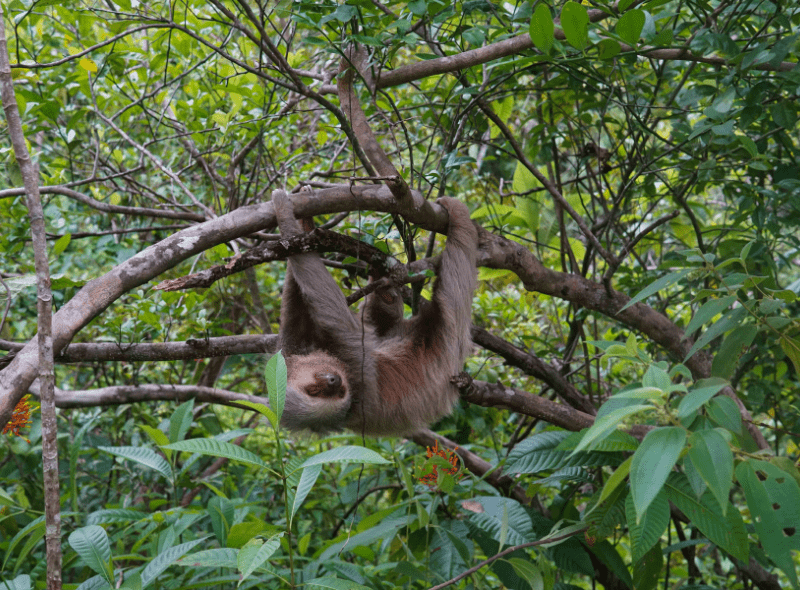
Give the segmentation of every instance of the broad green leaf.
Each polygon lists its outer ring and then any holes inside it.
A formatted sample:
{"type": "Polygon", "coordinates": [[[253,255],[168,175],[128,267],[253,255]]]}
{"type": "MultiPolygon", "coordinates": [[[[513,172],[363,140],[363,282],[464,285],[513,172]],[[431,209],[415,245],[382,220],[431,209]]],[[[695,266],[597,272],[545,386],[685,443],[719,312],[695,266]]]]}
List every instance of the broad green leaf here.
{"type": "Polygon", "coordinates": [[[652,295],[661,290],[679,281],[695,270],[693,269],[683,269],[668,274],[655,281],[646,287],[635,296],[619,310],[620,312],[652,295]]]}
{"type": "Polygon", "coordinates": [[[722,334],[738,326],[743,319],[747,316],[747,311],[744,307],[739,307],[728,311],[716,322],[707,329],[693,345],[685,357],[684,362],[694,355],[695,352],[703,347],[722,334]]]}
{"type": "Polygon", "coordinates": [[[356,463],[379,464],[391,464],[391,461],[385,459],[377,453],[369,449],[358,446],[343,446],[320,453],[308,459],[300,465],[300,468],[305,468],[316,465],[320,465],[330,463],[356,463]]]}
{"type": "Polygon", "coordinates": [[[294,518],[299,508],[313,487],[321,471],[321,464],[304,468],[294,496],[294,500],[291,506],[290,517],[290,521],[294,518]]]}
{"type": "Polygon", "coordinates": [[[622,484],[629,474],[632,460],[632,455],[622,463],[606,481],[597,502],[599,504],[609,497],[612,492],[620,485],[622,484]]]}
{"type": "MultiPolygon", "coordinates": [[[[643,558],[634,563],[633,574],[633,587],[637,590],[656,590],[658,586],[662,574],[664,559],[659,542],[647,552],[643,558]]],[[[689,588],[684,587],[684,590],[691,590],[689,588]]]]}
{"type": "Polygon", "coordinates": [[[283,532],[272,537],[265,542],[252,545],[248,545],[241,549],[237,557],[237,566],[241,574],[239,582],[243,582],[268,560],[280,546],[280,540],[283,536],[283,532]]]}
{"type": "Polygon", "coordinates": [[[470,515],[470,523],[491,536],[496,541],[502,544],[515,545],[535,540],[534,530],[530,517],[521,504],[514,499],[491,496],[474,498],[470,501],[479,502],[484,507],[484,512],[470,515]]]}
{"type": "Polygon", "coordinates": [[[3,590],[31,590],[32,586],[30,576],[26,574],[22,574],[11,580],[6,580],[0,577],[0,588],[3,590]]]}
{"type": "Polygon", "coordinates": [[[700,307],[685,329],[685,337],[689,336],[706,323],[710,321],[717,315],[726,309],[736,301],[736,297],[734,295],[709,300],[700,307]]]}
{"type": "Polygon", "coordinates": [[[97,525],[91,525],[81,528],[71,533],[68,539],[69,544],[76,552],[84,563],[96,573],[101,575],[106,582],[113,584],[114,580],[111,568],[111,551],[109,538],[105,530],[97,525]]]}
{"type": "Polygon", "coordinates": [[[314,590],[369,590],[369,587],[362,585],[350,580],[346,580],[331,576],[326,576],[324,577],[316,578],[304,583],[303,589],[314,590]]]}
{"type": "Polygon", "coordinates": [[[172,479],[172,469],[168,462],[160,455],[151,449],[144,447],[125,446],[115,447],[111,447],[99,446],[98,449],[109,453],[138,463],[142,465],[155,470],[162,474],[165,478],[172,479]]]}
{"type": "Polygon", "coordinates": [[[212,497],[208,502],[206,509],[211,521],[212,529],[216,538],[221,546],[227,546],[228,534],[235,517],[235,505],[231,500],[217,495],[212,497]]]}
{"type": "Polygon", "coordinates": [[[192,411],[194,406],[194,400],[191,399],[182,404],[175,410],[170,418],[169,435],[169,442],[172,443],[183,440],[191,425],[193,417],[192,411]]]}
{"type": "Polygon", "coordinates": [[[589,546],[589,550],[612,572],[624,583],[627,588],[631,589],[635,588],[627,565],[620,555],[616,547],[606,540],[602,540],[593,545],[589,546]]]}
{"type": "Polygon", "coordinates": [[[276,427],[278,423],[277,417],[270,407],[266,405],[246,400],[237,400],[236,403],[258,412],[267,418],[272,426],[276,427]]]}
{"type": "Polygon", "coordinates": [[[3,569],[6,569],[9,559],[14,557],[18,560],[23,560],[30,550],[44,537],[45,531],[45,517],[43,515],[36,518],[27,524],[20,530],[13,537],[5,550],[5,556],[3,560],[3,569]],[[23,541],[27,543],[17,552],[15,552],[16,546],[23,541]]]}
{"type": "Polygon", "coordinates": [[[191,567],[233,568],[237,568],[237,560],[238,550],[234,548],[215,548],[186,555],[176,562],[176,565],[191,567]]]}
{"type": "Polygon", "coordinates": [[[659,492],[638,522],[633,499],[631,495],[626,498],[625,508],[630,534],[632,553],[632,559],[634,563],[640,560],[652,547],[656,545],[669,524],[670,511],[666,493],[662,488],[659,492]]]}
{"type": "Polygon", "coordinates": [[[554,43],[554,24],[550,8],[544,3],[539,3],[532,16],[529,31],[531,39],[535,46],[544,54],[548,54],[554,43]]]}
{"type": "Polygon", "coordinates": [[[56,241],[52,248],[51,257],[56,259],[60,254],[64,252],[70,243],[72,234],[70,233],[66,233],[56,241]]]}
{"type": "Polygon", "coordinates": [[[280,421],[284,408],[286,395],[287,377],[287,372],[285,360],[280,350],[268,360],[265,370],[265,379],[267,384],[269,405],[276,417],[276,423],[272,426],[276,428],[280,421]]]}
{"type": "Polygon", "coordinates": [[[740,411],[735,401],[726,396],[717,396],[712,399],[706,404],[706,408],[709,418],[717,424],[736,434],[742,434],[742,420],[740,411]]]}
{"type": "Polygon", "coordinates": [[[514,570],[517,575],[528,583],[532,590],[544,590],[544,582],[541,571],[529,560],[514,557],[507,560],[514,570]]]}
{"type": "Polygon", "coordinates": [[[686,433],[684,429],[677,427],[662,427],[651,431],[646,435],[633,457],[630,474],[631,492],[636,510],[637,521],[639,521],[647,508],[662,488],[679,457],[686,441],[686,433]]]}
{"type": "Polygon", "coordinates": [[[736,469],[736,476],[744,491],[748,507],[753,518],[753,523],[765,552],[787,576],[795,589],[799,588],[796,568],[792,555],[792,549],[796,550],[800,549],[797,530],[800,519],[800,489],[794,479],[778,468],[763,461],[747,460],[739,464],[736,469]],[[788,529],[792,531],[791,537],[787,533],[788,529]]]}
{"type": "Polygon", "coordinates": [[[572,452],[572,449],[559,449],[561,442],[572,435],[564,431],[548,431],[531,436],[516,446],[508,456],[505,469],[510,473],[534,473],[556,469],[578,466],[601,466],[620,463],[621,459],[619,453],[583,452],[572,452]]]}
{"type": "Polygon", "coordinates": [[[709,540],[738,559],[747,562],[749,554],[749,547],[747,535],[740,513],[736,508],[727,509],[727,516],[723,516],[717,500],[708,492],[698,501],[687,480],[682,474],[672,473],[666,485],[667,494],[670,501],[674,503],[709,540]]]}
{"type": "Polygon", "coordinates": [[[602,39],[597,46],[599,59],[604,60],[612,59],[621,52],[621,46],[618,41],[611,39],[602,39]]]}
{"type": "Polygon", "coordinates": [[[171,565],[175,563],[189,551],[207,538],[204,537],[175,546],[167,549],[150,561],[141,573],[142,588],[146,588],[150,584],[171,565]]]}
{"type": "Polygon", "coordinates": [[[645,15],[643,11],[639,9],[634,9],[624,13],[619,19],[616,26],[616,32],[624,41],[630,45],[635,45],[638,41],[645,23],[645,15]]]}
{"type": "Polygon", "coordinates": [[[707,485],[687,454],[682,459],[683,471],[691,487],[695,494],[695,497],[699,500],[703,495],[707,489],[707,485]]]}
{"type": "Polygon", "coordinates": [[[263,468],[269,467],[257,455],[238,446],[228,442],[211,439],[190,439],[168,445],[164,448],[185,452],[198,453],[202,455],[222,457],[263,468]]]}
{"type": "Polygon", "coordinates": [[[565,36],[568,42],[577,49],[582,50],[588,46],[588,32],[589,18],[586,8],[582,5],[576,2],[569,0],[562,8],[560,19],[565,36]]]}
{"type": "Polygon", "coordinates": [[[782,349],[793,364],[797,373],[800,373],[800,343],[798,340],[782,334],[780,338],[780,344],[782,349]]]}
{"type": "Polygon", "coordinates": [[[689,439],[690,448],[688,453],[692,463],[719,503],[724,517],[726,515],[729,502],[728,496],[733,477],[733,454],[728,443],[722,435],[716,430],[702,430],[692,433],[689,439]]]}
{"type": "Polygon", "coordinates": [[[149,513],[141,511],[129,509],[102,509],[90,513],[87,518],[87,524],[94,525],[118,523],[129,523],[141,521],[149,517],[149,513]]]}
{"type": "Polygon", "coordinates": [[[586,433],[574,452],[575,453],[585,449],[589,449],[609,435],[627,418],[639,412],[654,410],[655,406],[642,404],[637,404],[614,410],[603,416],[598,418],[586,433]]]}
{"type": "Polygon", "coordinates": [[[757,326],[751,324],[747,324],[734,329],[724,339],[719,350],[715,356],[712,365],[712,374],[715,376],[728,379],[732,376],[738,362],[742,355],[749,348],[758,332],[757,326]]]}
{"type": "Polygon", "coordinates": [[[683,420],[701,407],[728,384],[726,380],[715,377],[698,381],[695,385],[683,398],[679,404],[678,409],[678,417],[683,420]]]}

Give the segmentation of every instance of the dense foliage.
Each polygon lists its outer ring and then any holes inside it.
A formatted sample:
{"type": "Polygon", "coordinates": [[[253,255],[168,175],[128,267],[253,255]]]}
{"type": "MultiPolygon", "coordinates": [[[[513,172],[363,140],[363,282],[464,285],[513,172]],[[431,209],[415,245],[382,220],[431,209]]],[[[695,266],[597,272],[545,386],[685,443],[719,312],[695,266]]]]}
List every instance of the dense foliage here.
{"type": "MultiPolygon", "coordinates": [[[[800,177],[798,5],[760,0],[491,1],[259,0],[98,1],[10,0],[2,8],[13,82],[28,148],[36,164],[50,249],[64,582],[72,588],[185,588],[375,588],[654,589],[798,589],[800,502],[798,387],[800,383],[800,177]],[[292,435],[275,427],[285,380],[276,341],[285,258],[268,201],[276,187],[294,191],[297,212],[370,245],[375,267],[409,264],[408,315],[429,291],[445,220],[442,210],[419,203],[447,194],[467,203],[481,229],[480,286],[473,303],[475,351],[465,367],[472,378],[454,415],[407,439],[365,439],[353,432],[322,438],[292,435]]],[[[36,395],[36,276],[23,180],[8,126],[0,128],[0,151],[5,162],[0,207],[0,418],[11,421],[0,452],[0,577],[12,588],[46,587],[42,422],[17,402],[29,391],[36,395]]],[[[301,246],[322,251],[346,295],[368,284],[363,252],[319,245],[321,231],[301,246]]]]}

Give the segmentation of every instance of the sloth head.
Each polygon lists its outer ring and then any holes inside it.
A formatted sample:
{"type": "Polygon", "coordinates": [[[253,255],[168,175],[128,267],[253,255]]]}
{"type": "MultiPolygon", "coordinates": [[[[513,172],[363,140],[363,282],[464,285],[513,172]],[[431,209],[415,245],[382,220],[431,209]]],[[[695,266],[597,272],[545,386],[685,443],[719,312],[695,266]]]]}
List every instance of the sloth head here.
{"type": "Polygon", "coordinates": [[[288,375],[285,407],[282,416],[282,425],[291,430],[308,430],[321,434],[341,429],[353,401],[344,364],[333,356],[323,352],[316,352],[310,355],[286,357],[288,375]]]}

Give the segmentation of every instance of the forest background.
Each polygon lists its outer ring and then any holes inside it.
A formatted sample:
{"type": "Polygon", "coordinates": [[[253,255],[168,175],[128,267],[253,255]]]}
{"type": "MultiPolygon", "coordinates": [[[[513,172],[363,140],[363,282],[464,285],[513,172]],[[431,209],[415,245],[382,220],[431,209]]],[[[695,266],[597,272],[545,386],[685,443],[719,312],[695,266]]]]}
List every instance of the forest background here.
{"type": "Polygon", "coordinates": [[[343,588],[700,589],[798,588],[800,502],[798,384],[800,377],[800,230],[800,72],[796,62],[800,6],[761,0],[692,0],[525,2],[175,0],[171,2],[12,0],[3,3],[0,73],[5,120],[0,131],[0,319],[0,423],[7,425],[0,454],[0,576],[10,588],[343,588]],[[428,296],[448,217],[434,198],[451,195],[467,204],[480,233],[479,288],[473,300],[473,351],[460,382],[463,398],[454,415],[405,439],[365,439],[353,432],[321,438],[291,435],[274,427],[281,405],[281,375],[276,353],[285,258],[294,252],[320,251],[347,296],[362,298],[370,269],[407,281],[407,314],[428,296]],[[297,215],[313,216],[322,228],[291,241],[279,240],[269,195],[281,187],[293,192],[297,215]]]}

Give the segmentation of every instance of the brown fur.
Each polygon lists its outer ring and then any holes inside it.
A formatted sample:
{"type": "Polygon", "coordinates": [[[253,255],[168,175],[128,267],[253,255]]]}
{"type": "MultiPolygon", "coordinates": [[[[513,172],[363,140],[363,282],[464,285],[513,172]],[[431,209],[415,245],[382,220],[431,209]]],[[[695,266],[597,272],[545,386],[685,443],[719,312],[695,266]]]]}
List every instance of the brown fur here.
{"type": "MultiPolygon", "coordinates": [[[[288,262],[283,295],[280,334],[288,371],[287,399],[282,421],[287,428],[321,433],[346,428],[374,436],[405,434],[425,426],[450,413],[458,397],[458,391],[448,380],[460,371],[470,348],[471,301],[476,285],[477,232],[464,205],[451,197],[438,200],[449,212],[448,240],[441,258],[439,275],[434,285],[432,301],[410,320],[402,319],[402,301],[397,288],[389,287],[377,290],[366,299],[363,324],[350,312],[343,294],[316,254],[293,255],[288,262]],[[338,380],[331,373],[341,378],[341,389],[338,380]]],[[[291,237],[303,231],[294,216],[291,201],[284,191],[274,191],[273,201],[282,236],[291,237]]]]}

